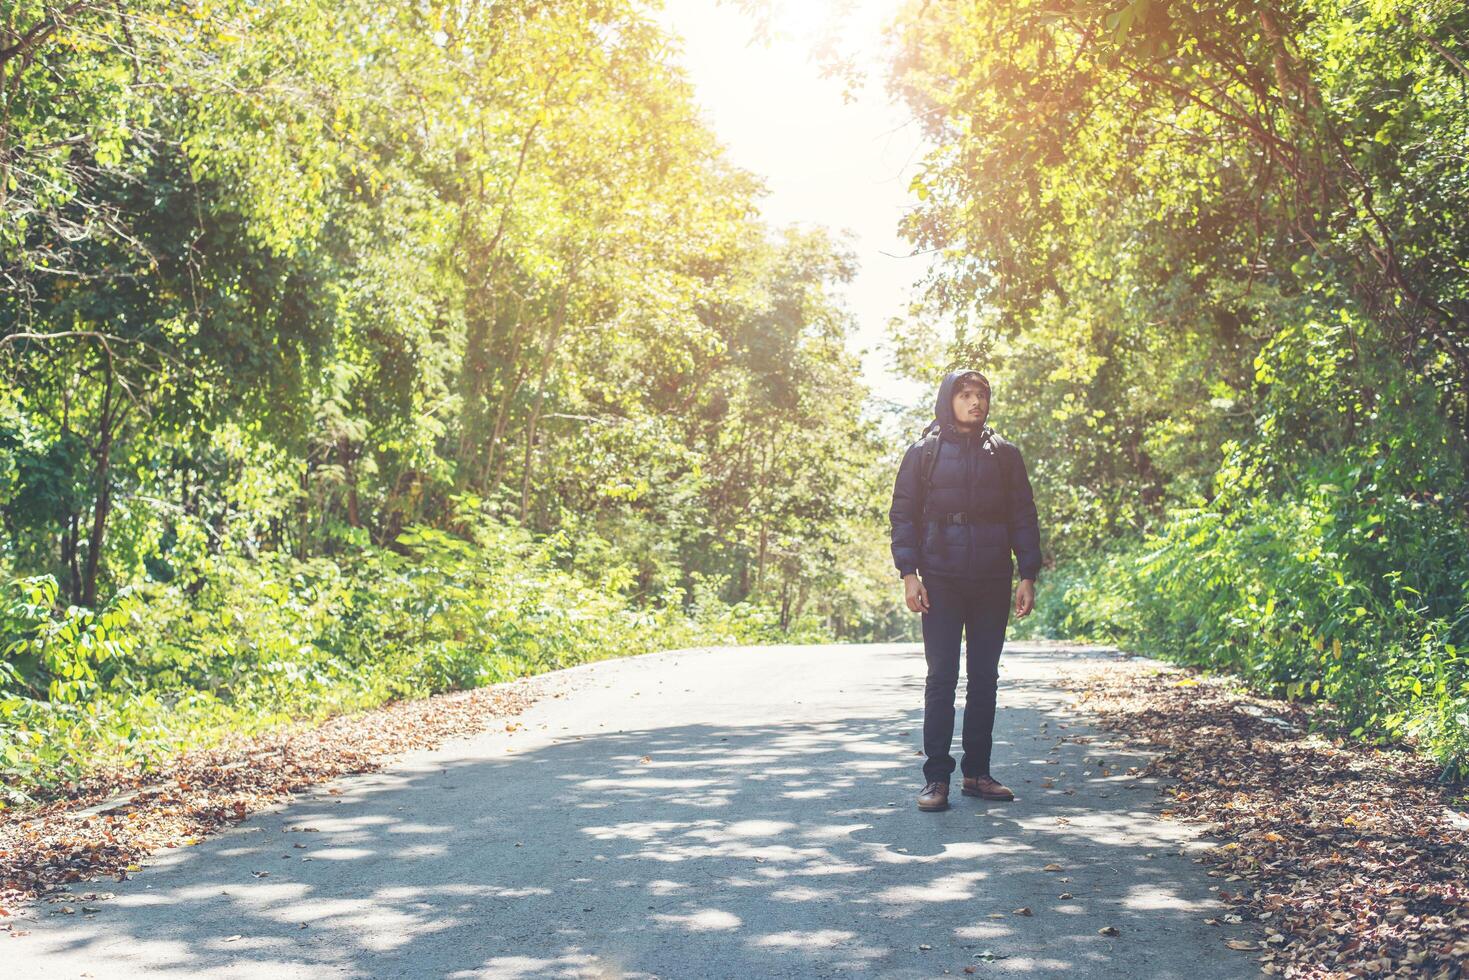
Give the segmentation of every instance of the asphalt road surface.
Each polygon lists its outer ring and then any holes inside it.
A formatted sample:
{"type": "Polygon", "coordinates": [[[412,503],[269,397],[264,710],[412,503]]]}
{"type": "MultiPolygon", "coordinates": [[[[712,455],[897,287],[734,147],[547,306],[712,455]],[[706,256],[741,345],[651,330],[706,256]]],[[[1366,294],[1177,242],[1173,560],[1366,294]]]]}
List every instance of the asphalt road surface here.
{"type": "Polygon", "coordinates": [[[1256,954],[1226,949],[1225,938],[1249,938],[1248,926],[1204,924],[1224,912],[1195,853],[1210,842],[1158,814],[1154,783],[1125,774],[1148,758],[1077,722],[1054,679],[1081,662],[1118,655],[1101,648],[1013,642],[1003,655],[993,772],[1018,793],[1015,802],[987,802],[952,793],[948,812],[920,813],[923,656],[916,644],[703,649],[604,661],[534,678],[546,695],[517,720],[524,727],[481,734],[402,758],[383,772],[336,780],[196,846],[165,851],[128,882],[88,885],[115,893],[93,913],[66,915],[37,904],[26,936],[0,940],[0,977],[458,978],[625,977],[631,978],[888,977],[1254,977],[1256,954]],[[1096,737],[1088,745],[1057,741],[1079,733],[1096,737]]]}

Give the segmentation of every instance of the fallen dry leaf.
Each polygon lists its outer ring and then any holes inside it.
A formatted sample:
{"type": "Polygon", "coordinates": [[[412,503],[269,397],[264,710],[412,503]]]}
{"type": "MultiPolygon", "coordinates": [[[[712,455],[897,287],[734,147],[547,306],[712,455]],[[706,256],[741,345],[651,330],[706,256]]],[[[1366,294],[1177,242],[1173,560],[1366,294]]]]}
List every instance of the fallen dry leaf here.
{"type": "Polygon", "coordinates": [[[1469,856],[1469,826],[1451,818],[1460,788],[1439,782],[1440,766],[1404,747],[1380,748],[1354,741],[1335,722],[1326,702],[1285,702],[1247,693],[1236,678],[1200,676],[1179,688],[1180,669],[1139,658],[1075,668],[1060,678],[1089,720],[1154,758],[1128,777],[1159,779],[1160,804],[1175,819],[1195,823],[1224,844],[1196,855],[1212,876],[1232,883],[1217,894],[1231,911],[1206,922],[1239,925],[1268,921],[1269,950],[1261,950],[1264,972],[1293,977],[1421,976],[1444,980],[1469,980],[1469,937],[1469,856]]]}
{"type": "MultiPolygon", "coordinates": [[[[318,724],[299,724],[254,737],[231,736],[215,747],[188,751],[168,760],[155,760],[151,772],[137,767],[100,769],[80,781],[56,786],[33,807],[0,811],[0,907],[13,911],[62,885],[110,875],[120,880],[144,870],[139,860],[161,849],[193,843],[237,823],[249,814],[289,799],[301,791],[340,776],[375,771],[387,760],[408,750],[432,748],[448,738],[481,731],[529,708],[548,688],[566,681],[548,674],[483,688],[394,703],[361,713],[339,716],[318,724]],[[75,818],[83,809],[93,812],[91,818],[75,818]]],[[[287,832],[315,832],[318,828],[293,826],[287,832]]]]}

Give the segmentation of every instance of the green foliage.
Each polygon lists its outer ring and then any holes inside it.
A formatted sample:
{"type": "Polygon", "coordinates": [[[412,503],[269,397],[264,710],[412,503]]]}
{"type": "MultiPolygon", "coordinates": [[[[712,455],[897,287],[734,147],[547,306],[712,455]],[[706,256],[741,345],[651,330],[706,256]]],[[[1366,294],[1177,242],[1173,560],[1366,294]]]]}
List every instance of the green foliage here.
{"type": "Polygon", "coordinates": [[[73,149],[68,192],[15,210],[30,235],[2,257],[17,287],[0,298],[0,402],[0,506],[9,536],[3,555],[17,571],[54,574],[68,600],[87,606],[136,581],[188,574],[201,555],[286,553],[344,558],[368,543],[387,547],[411,524],[458,530],[454,501],[474,497],[490,512],[546,533],[587,527],[641,558],[631,587],[647,597],[692,589],[694,573],[720,578],[727,602],[776,600],[785,626],[833,598],[851,613],[853,593],[840,594],[845,550],[882,534],[873,464],[882,456],[844,340],[849,325],[832,292],[851,276],[851,260],[823,232],[774,232],[754,218],[758,183],[723,160],[657,27],[639,3],[500,3],[468,9],[276,0],[162,9],[134,24],[102,7],[75,21],[43,3],[12,11],[18,35],[33,25],[46,72],[9,61],[6,76],[33,108],[60,86],[94,93],[58,116],[22,115],[12,121],[73,149]],[[47,252],[63,227],[71,245],[62,257],[47,252]]]}
{"type": "Polygon", "coordinates": [[[1414,743],[1443,763],[1447,775],[1469,776],[1469,540],[1459,500],[1434,488],[1453,483],[1459,464],[1457,441],[1436,413],[1433,397],[1415,387],[1373,383],[1391,366],[1361,362],[1344,341],[1350,317],[1281,330],[1258,360],[1262,410],[1253,439],[1227,443],[1208,504],[1173,507],[1152,533],[1120,541],[1103,559],[1074,563],[1047,582],[1033,633],[1123,643],[1131,649],[1237,675],[1275,696],[1327,700],[1340,723],[1354,735],[1414,743]],[[1330,440],[1352,411],[1359,415],[1352,439],[1330,440]]]}
{"type": "Polygon", "coordinates": [[[1405,555],[1413,543],[1452,548],[1458,568],[1417,569],[1419,574],[1369,565],[1355,547],[1361,536],[1383,526],[1384,510],[1405,516],[1412,504],[1381,505],[1360,497],[1345,499],[1325,481],[1311,488],[1309,499],[1258,502],[1229,516],[1213,511],[1176,512],[1169,528],[1095,565],[1059,573],[1048,582],[1039,600],[1042,619],[1032,626],[1032,634],[1119,643],[1135,651],[1238,675],[1274,696],[1327,701],[1335,719],[1354,736],[1412,743],[1442,763],[1448,776],[1469,777],[1469,590],[1434,596],[1432,581],[1447,572],[1463,577],[1469,535],[1441,524],[1438,533],[1417,533],[1401,543],[1405,555]]]}
{"type": "Polygon", "coordinates": [[[1468,7],[1452,2],[1350,4],[1324,0],[1176,4],[1006,0],[1002,2],[912,4],[898,19],[894,79],[935,143],[912,187],[918,200],[903,226],[916,245],[939,253],[925,302],[958,327],[950,343],[900,347],[910,370],[966,359],[993,370],[995,423],[1027,452],[1053,568],[1043,573],[1036,617],[1017,632],[1100,639],[1239,675],[1276,694],[1330,699],[1350,732],[1418,742],[1458,775],[1469,769],[1469,692],[1464,661],[1469,597],[1469,349],[1464,192],[1468,179],[1465,47],[1468,7]]]}
{"type": "Polygon", "coordinates": [[[634,0],[411,5],[309,0],[201,5],[12,4],[0,15],[6,116],[0,166],[0,579],[54,583],[6,626],[7,770],[23,786],[51,785],[104,761],[144,764],[181,746],[271,724],[671,644],[876,635],[896,600],[880,562],[884,448],[866,408],[836,291],[852,274],[851,258],[825,233],[772,230],[757,219],[758,181],[725,161],[651,12],[634,0]]]}
{"type": "Polygon", "coordinates": [[[57,583],[47,576],[11,581],[0,612],[0,630],[5,642],[1,677],[16,688],[41,692],[50,703],[71,705],[90,700],[100,688],[114,681],[126,684],[130,680],[128,660],[136,641],[126,628],[134,606],[131,595],[122,592],[105,608],[96,612],[71,606],[54,616],[52,612],[57,596],[57,583]]]}
{"type": "Polygon", "coordinates": [[[235,556],[214,558],[190,583],[144,583],[96,614],[75,607],[55,612],[56,582],[47,577],[11,582],[0,615],[6,657],[0,663],[0,768],[14,805],[105,764],[145,767],[183,748],[214,743],[229,733],[250,734],[293,719],[311,719],[443,691],[486,685],[594,660],[694,645],[826,640],[828,633],[814,615],[783,624],[779,608],[756,601],[726,604],[710,584],[701,582],[688,609],[678,591],[638,604],[555,564],[553,542],[507,524],[482,520],[467,539],[420,525],[404,530],[394,550],[365,548],[340,561],[270,553],[253,560],[235,556]]]}

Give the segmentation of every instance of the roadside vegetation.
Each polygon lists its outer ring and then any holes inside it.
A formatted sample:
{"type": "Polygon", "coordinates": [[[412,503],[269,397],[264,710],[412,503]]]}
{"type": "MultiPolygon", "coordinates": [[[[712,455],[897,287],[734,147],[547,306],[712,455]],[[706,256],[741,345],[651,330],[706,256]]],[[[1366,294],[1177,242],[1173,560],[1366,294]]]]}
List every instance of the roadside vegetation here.
{"type": "Polygon", "coordinates": [[[371,4],[352,2],[8,3],[0,25],[0,685],[0,807],[53,793],[99,764],[149,766],[182,748],[243,732],[605,657],[685,644],[886,636],[898,621],[879,516],[887,474],[838,294],[852,259],[825,233],[770,228],[757,219],[758,179],[731,166],[699,115],[666,36],[639,3],[371,4]]]}
{"type": "Polygon", "coordinates": [[[996,425],[1027,453],[1053,566],[1042,573],[1037,615],[1017,632],[1118,642],[1138,651],[1241,676],[1265,694],[1329,703],[1333,718],[1359,737],[1412,744],[1439,761],[1445,778],[1469,776],[1469,219],[1462,202],[1469,185],[1469,8],[1450,2],[1275,0],[1256,4],[1115,3],[912,4],[895,30],[900,52],[892,79],[936,143],[913,187],[918,204],[904,222],[917,247],[940,252],[922,315],[904,331],[904,364],[917,377],[963,362],[994,368],[996,425]],[[941,312],[959,326],[952,347],[921,329],[941,312]]]}

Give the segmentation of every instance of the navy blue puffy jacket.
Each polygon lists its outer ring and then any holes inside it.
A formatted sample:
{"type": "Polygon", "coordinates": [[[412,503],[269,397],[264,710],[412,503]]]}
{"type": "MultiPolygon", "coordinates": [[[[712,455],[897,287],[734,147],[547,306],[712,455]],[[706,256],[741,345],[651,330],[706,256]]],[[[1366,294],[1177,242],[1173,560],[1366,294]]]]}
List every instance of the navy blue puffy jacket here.
{"type": "Polygon", "coordinates": [[[899,467],[889,514],[893,560],[900,574],[944,575],[973,579],[1008,578],[1017,571],[1010,558],[1013,551],[1021,579],[1035,579],[1040,571],[1041,553],[1037,511],[1023,459],[1015,446],[993,435],[985,445],[983,433],[963,434],[954,426],[951,402],[954,381],[962,372],[951,372],[942,380],[936,400],[935,415],[940,424],[941,438],[926,501],[921,481],[922,439],[908,448],[899,467]],[[956,513],[968,515],[968,523],[945,523],[943,516],[956,513]],[[1005,467],[998,453],[1010,453],[1008,494],[1005,484],[1005,467]]]}

